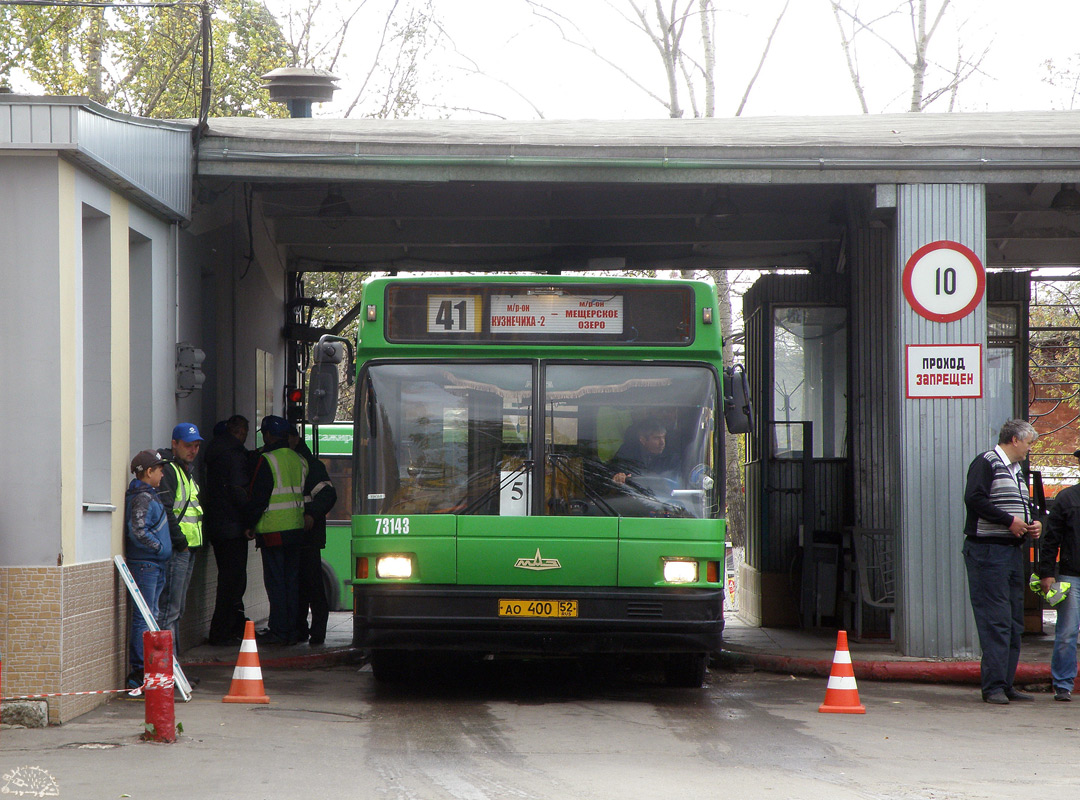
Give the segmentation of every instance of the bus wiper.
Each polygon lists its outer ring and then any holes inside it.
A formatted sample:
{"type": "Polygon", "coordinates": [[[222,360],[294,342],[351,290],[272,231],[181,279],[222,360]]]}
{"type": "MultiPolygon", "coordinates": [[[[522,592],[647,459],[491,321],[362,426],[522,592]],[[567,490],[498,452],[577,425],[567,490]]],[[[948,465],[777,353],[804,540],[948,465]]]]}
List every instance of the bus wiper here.
{"type": "Polygon", "coordinates": [[[588,485],[588,482],[574,474],[565,463],[568,457],[561,454],[549,454],[548,457],[557,472],[567,478],[571,486],[579,486],[586,498],[590,500],[605,512],[607,516],[619,516],[600,494],[588,485]]]}
{"type": "Polygon", "coordinates": [[[467,515],[475,513],[478,509],[482,507],[509,485],[519,476],[528,473],[533,467],[535,463],[531,460],[524,460],[522,468],[508,473],[506,477],[501,481],[487,490],[465,508],[461,513],[467,515]]]}

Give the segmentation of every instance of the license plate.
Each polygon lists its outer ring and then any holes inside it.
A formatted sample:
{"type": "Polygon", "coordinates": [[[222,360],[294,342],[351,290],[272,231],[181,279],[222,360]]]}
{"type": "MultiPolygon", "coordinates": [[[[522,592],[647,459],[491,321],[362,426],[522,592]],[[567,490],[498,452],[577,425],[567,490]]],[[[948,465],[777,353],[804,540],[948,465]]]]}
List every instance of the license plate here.
{"type": "Polygon", "coordinates": [[[515,617],[555,618],[578,617],[578,600],[517,600],[499,599],[498,616],[515,617]]]}

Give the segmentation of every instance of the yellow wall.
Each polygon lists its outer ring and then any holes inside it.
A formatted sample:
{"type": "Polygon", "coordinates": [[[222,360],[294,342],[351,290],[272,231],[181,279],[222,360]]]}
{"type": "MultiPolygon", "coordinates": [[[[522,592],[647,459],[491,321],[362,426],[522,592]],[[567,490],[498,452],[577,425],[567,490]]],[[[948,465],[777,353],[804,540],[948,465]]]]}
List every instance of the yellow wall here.
{"type": "Polygon", "coordinates": [[[59,327],[60,385],[61,489],[61,555],[64,560],[74,560],[76,552],[76,516],[81,503],[76,494],[76,484],[79,466],[76,459],[77,447],[76,411],[77,383],[76,363],[77,345],[76,311],[77,307],[76,288],[76,243],[81,235],[80,218],[76,197],[76,172],[73,166],[58,158],[59,204],[59,256],[60,318],[59,327]]]}
{"type": "Polygon", "coordinates": [[[112,551],[113,555],[123,553],[123,511],[131,454],[127,452],[130,444],[129,400],[130,396],[130,363],[129,322],[130,318],[129,263],[130,246],[129,221],[130,208],[127,200],[113,191],[110,204],[111,238],[111,342],[111,449],[112,501],[118,510],[112,518],[112,551]]]}

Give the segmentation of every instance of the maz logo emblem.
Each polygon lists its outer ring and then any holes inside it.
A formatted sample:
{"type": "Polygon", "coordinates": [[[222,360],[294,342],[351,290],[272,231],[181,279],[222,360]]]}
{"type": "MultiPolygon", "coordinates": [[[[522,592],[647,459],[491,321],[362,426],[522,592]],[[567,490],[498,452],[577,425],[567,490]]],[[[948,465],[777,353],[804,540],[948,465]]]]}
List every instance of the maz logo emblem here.
{"type": "Polygon", "coordinates": [[[520,558],[515,562],[514,567],[528,570],[539,571],[557,569],[562,568],[559,560],[555,558],[542,558],[538,548],[533,558],[520,558]]]}

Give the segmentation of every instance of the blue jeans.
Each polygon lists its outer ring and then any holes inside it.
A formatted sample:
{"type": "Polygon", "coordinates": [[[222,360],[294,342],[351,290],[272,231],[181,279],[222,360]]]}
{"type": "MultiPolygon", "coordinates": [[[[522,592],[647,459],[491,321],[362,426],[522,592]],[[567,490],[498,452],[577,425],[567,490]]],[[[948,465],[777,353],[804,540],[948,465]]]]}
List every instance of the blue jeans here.
{"type": "Polygon", "coordinates": [[[180,552],[174,551],[168,565],[168,572],[157,616],[157,620],[161,630],[171,630],[173,637],[174,653],[179,655],[179,621],[183,614],[186,606],[186,597],[195,565],[195,554],[190,547],[180,552]]]}
{"type": "Polygon", "coordinates": [[[1019,659],[1021,635],[1024,627],[1023,604],[1024,581],[1022,548],[1015,546],[978,542],[967,539],[962,547],[967,569],[970,599],[982,650],[981,671],[983,697],[1003,692],[1007,694],[1013,692],[1013,682],[1019,659]]]}
{"type": "Polygon", "coordinates": [[[1057,607],[1057,620],[1051,664],[1051,672],[1054,688],[1072,691],[1077,673],[1077,641],[1080,628],[1080,576],[1062,574],[1058,577],[1058,581],[1067,581],[1073,583],[1064,599],[1057,607]]]}
{"type": "MultiPolygon", "coordinates": [[[[161,562],[134,560],[128,562],[128,566],[134,580],[147,605],[152,616],[157,616],[159,602],[166,576],[166,564],[161,562]]],[[[132,614],[131,633],[129,647],[129,659],[131,671],[142,672],[144,664],[143,633],[149,629],[139,609],[135,607],[132,614]]]]}

